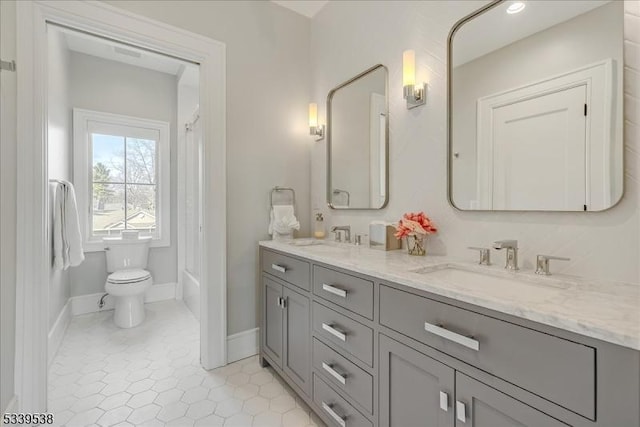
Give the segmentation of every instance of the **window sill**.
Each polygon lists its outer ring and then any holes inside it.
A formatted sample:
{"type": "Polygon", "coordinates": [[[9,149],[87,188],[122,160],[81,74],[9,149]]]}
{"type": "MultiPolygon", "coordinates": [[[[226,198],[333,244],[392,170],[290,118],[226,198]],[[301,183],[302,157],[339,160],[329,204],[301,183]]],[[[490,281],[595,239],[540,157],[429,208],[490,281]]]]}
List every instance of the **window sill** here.
{"type": "MultiPolygon", "coordinates": [[[[98,252],[104,252],[105,248],[105,244],[101,241],[92,241],[88,242],[83,242],[83,253],[98,252]]],[[[157,248],[161,248],[170,247],[172,242],[167,238],[165,239],[161,238],[159,239],[153,239],[150,244],[150,249],[157,248]]]]}

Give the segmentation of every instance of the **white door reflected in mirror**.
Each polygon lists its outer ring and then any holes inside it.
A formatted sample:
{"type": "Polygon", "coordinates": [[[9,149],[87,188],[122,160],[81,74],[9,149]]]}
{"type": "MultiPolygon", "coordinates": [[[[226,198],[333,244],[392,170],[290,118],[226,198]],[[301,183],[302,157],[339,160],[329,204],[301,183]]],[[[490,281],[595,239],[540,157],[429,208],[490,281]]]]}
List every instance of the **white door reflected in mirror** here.
{"type": "Polygon", "coordinates": [[[450,110],[449,137],[450,153],[449,198],[454,206],[463,210],[578,211],[602,211],[616,204],[623,192],[623,123],[622,119],[623,3],[607,1],[579,2],[562,0],[553,2],[527,2],[527,8],[516,14],[508,13],[509,2],[502,2],[488,7],[478,15],[464,19],[454,27],[449,42],[450,110]]]}

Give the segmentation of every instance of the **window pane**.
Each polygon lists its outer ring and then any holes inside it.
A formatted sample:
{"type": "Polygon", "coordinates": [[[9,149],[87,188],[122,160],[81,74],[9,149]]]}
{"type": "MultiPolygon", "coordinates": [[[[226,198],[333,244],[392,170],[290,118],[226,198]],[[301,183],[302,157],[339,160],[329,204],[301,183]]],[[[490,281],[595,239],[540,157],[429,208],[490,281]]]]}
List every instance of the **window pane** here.
{"type": "Polygon", "coordinates": [[[156,141],[152,140],[134,138],[126,137],[127,151],[127,183],[136,184],[156,184],[156,141]]]}
{"type": "Polygon", "coordinates": [[[155,231],[156,227],[156,185],[127,185],[127,229],[131,229],[155,231]]]}
{"type": "Polygon", "coordinates": [[[111,184],[93,183],[92,187],[93,209],[92,227],[94,236],[119,235],[121,231],[125,226],[124,185],[118,184],[111,184]]]}
{"type": "Polygon", "coordinates": [[[125,138],[120,136],[106,135],[94,133],[91,135],[93,160],[92,158],[93,174],[93,181],[100,182],[124,182],[124,150],[125,138]]]}

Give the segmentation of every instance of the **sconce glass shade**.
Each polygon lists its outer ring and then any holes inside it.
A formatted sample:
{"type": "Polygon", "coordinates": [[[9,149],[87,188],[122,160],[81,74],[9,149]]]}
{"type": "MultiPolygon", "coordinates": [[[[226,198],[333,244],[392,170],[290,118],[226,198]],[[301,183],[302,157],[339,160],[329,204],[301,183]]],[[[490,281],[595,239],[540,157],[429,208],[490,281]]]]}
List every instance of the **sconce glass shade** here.
{"type": "Polygon", "coordinates": [[[309,125],[310,135],[315,136],[317,141],[318,141],[324,138],[324,125],[318,126],[318,120],[317,103],[309,103],[309,125]]]}
{"type": "Polygon", "coordinates": [[[407,50],[403,52],[403,86],[415,86],[415,50],[407,50]]]}
{"type": "Polygon", "coordinates": [[[406,101],[408,110],[426,103],[426,96],[427,84],[425,83],[416,86],[416,75],[415,54],[415,50],[405,50],[403,53],[403,96],[406,101]]]}
{"type": "Polygon", "coordinates": [[[316,128],[318,125],[318,117],[317,104],[315,103],[310,103],[309,106],[309,127],[312,128],[316,128]]]}

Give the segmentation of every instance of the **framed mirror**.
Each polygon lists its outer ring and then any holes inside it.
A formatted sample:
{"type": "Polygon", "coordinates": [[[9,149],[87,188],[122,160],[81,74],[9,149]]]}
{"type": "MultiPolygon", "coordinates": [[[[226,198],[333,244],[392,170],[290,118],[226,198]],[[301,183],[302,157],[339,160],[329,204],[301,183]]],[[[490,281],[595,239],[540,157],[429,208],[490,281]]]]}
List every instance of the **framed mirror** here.
{"type": "Polygon", "coordinates": [[[379,64],[361,73],[330,91],[327,100],[327,203],[331,209],[383,209],[388,201],[388,71],[385,66],[379,64]]]}
{"type": "Polygon", "coordinates": [[[621,199],[623,192],[623,1],[604,1],[557,0],[553,1],[496,1],[458,22],[451,31],[448,44],[449,108],[448,126],[449,162],[448,191],[451,204],[461,210],[570,211],[600,211],[610,208],[621,199]]]}

